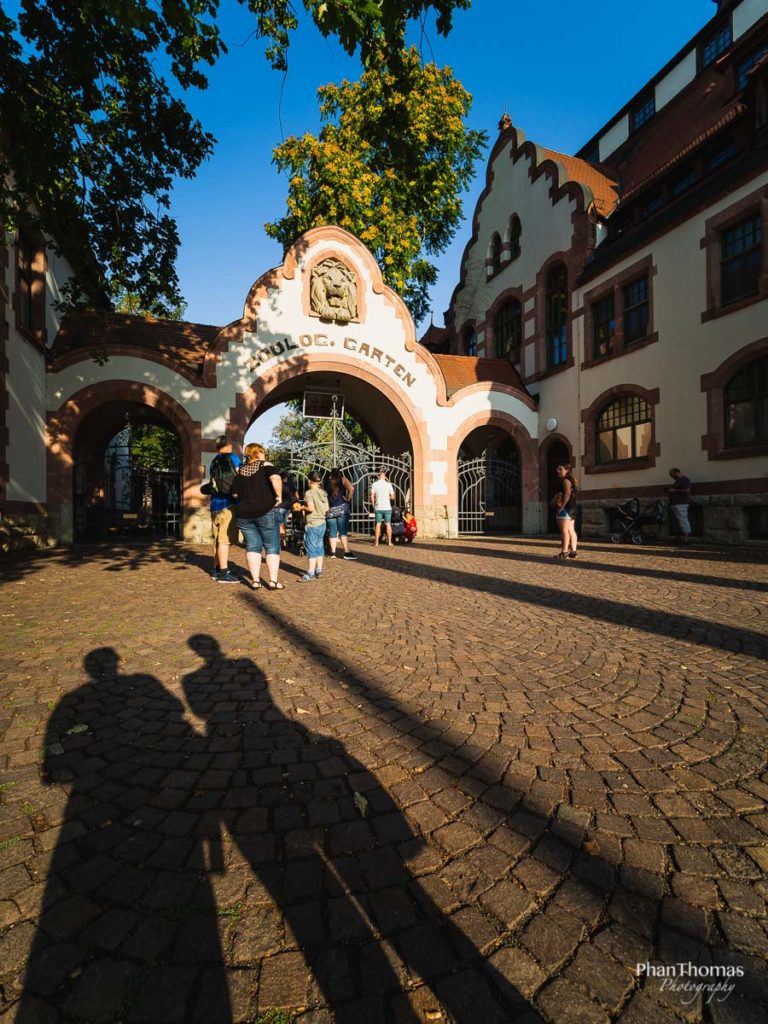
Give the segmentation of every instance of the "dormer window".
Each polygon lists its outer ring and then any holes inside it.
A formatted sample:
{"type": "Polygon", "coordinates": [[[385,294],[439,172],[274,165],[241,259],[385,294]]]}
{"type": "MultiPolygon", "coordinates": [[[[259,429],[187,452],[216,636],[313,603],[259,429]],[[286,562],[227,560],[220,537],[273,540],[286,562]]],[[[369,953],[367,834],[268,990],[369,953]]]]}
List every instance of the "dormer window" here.
{"type": "Polygon", "coordinates": [[[700,52],[700,66],[702,70],[715,62],[721,54],[725,52],[732,44],[732,31],[730,21],[722,26],[702,44],[700,52]]]}
{"type": "Polygon", "coordinates": [[[649,94],[637,103],[630,111],[629,119],[630,123],[630,132],[635,132],[644,124],[648,122],[655,114],[655,99],[653,94],[649,94]]]}

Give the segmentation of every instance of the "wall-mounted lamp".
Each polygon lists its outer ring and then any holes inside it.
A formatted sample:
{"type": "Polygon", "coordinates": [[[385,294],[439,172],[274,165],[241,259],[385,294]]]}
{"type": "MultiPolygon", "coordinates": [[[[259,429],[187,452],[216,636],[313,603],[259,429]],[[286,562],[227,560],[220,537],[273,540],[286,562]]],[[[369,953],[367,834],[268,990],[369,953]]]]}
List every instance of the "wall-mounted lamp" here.
{"type": "Polygon", "coordinates": [[[546,422],[546,429],[549,431],[553,431],[557,429],[558,425],[558,420],[554,417],[549,417],[546,422]]]}

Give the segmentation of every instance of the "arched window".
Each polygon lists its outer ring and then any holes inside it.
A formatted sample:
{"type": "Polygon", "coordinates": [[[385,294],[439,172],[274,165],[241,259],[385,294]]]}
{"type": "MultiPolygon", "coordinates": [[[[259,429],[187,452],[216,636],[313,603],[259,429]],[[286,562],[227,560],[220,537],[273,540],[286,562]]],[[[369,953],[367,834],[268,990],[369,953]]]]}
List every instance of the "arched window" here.
{"type": "Polygon", "coordinates": [[[546,344],[547,368],[553,368],[564,364],[567,359],[568,288],[567,268],[562,264],[557,264],[548,272],[546,290],[546,344]]]}
{"type": "Polygon", "coordinates": [[[494,273],[500,268],[501,262],[502,243],[500,235],[496,231],[491,238],[488,251],[487,266],[489,276],[494,273]]]}
{"type": "Polygon", "coordinates": [[[521,250],[521,235],[522,229],[520,219],[517,214],[513,214],[510,219],[507,231],[510,255],[509,258],[513,260],[519,257],[521,250]]]}
{"type": "Polygon", "coordinates": [[[637,396],[627,395],[613,400],[600,414],[597,424],[597,440],[596,463],[602,464],[645,457],[649,454],[652,436],[652,426],[651,411],[647,401],[637,396]]]}
{"type": "Polygon", "coordinates": [[[495,318],[493,326],[495,357],[500,358],[507,358],[513,363],[519,361],[522,338],[522,310],[521,303],[515,299],[510,299],[501,308],[495,318]]]}
{"type": "Polygon", "coordinates": [[[474,326],[469,326],[464,330],[463,337],[463,351],[466,356],[477,356],[477,336],[474,326]]]}
{"type": "Polygon", "coordinates": [[[755,443],[768,441],[768,356],[764,356],[743,367],[726,385],[724,395],[725,423],[725,445],[737,445],[755,443]]]}

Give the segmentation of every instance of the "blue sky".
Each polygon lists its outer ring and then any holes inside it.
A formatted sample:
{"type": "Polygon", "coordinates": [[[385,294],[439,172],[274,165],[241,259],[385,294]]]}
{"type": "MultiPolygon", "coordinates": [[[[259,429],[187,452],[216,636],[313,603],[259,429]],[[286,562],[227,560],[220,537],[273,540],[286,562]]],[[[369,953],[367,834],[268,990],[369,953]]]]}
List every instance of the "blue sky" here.
{"type": "MultiPolygon", "coordinates": [[[[470,11],[457,13],[453,34],[445,40],[430,27],[423,35],[415,29],[412,40],[421,44],[424,57],[450,67],[475,99],[469,125],[487,130],[493,142],[505,104],[513,122],[533,141],[563,152],[574,152],[716,13],[713,0],[646,0],[636,4],[602,0],[580,4],[559,0],[533,4],[518,0],[475,0],[470,11]]],[[[208,90],[186,94],[186,103],[218,140],[214,154],[193,180],[178,183],[172,203],[182,239],[179,270],[189,320],[221,325],[239,317],[252,281],[283,258],[279,246],[265,235],[263,224],[283,214],[287,184],[271,164],[271,150],[284,136],[318,130],[316,90],[320,84],[359,76],[359,65],[304,20],[292,43],[287,76],[270,70],[263,56],[263,44],[248,37],[253,25],[246,11],[231,0],[222,0],[222,30],[230,51],[210,73],[208,90]]],[[[440,276],[431,296],[435,323],[442,324],[470,229],[473,206],[483,186],[485,165],[482,160],[464,204],[465,220],[449,250],[439,260],[440,276]]]]}

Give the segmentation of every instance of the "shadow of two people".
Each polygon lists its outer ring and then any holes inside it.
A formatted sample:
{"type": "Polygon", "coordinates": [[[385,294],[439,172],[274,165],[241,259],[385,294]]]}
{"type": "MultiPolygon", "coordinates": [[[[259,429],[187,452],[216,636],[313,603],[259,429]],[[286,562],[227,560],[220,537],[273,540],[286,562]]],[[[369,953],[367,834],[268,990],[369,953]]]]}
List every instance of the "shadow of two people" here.
{"type": "MultiPolygon", "coordinates": [[[[335,1021],[416,1023],[424,1019],[404,990],[424,979],[437,995],[447,1020],[460,1024],[512,1021],[531,1008],[442,910],[406,865],[423,844],[379,781],[335,739],[309,730],[274,706],[264,674],[250,658],[227,659],[211,635],[197,634],[187,642],[204,663],[182,679],[188,707],[207,725],[202,735],[185,720],[185,706],[152,675],[121,675],[118,655],[112,647],[92,651],[83,661],[89,681],[62,699],[47,725],[45,767],[47,779],[71,787],[60,838],[51,858],[41,916],[28,959],[17,1019],[22,1024],[82,1019],[225,1024],[246,1015],[231,1003],[229,938],[215,896],[215,878],[244,861],[258,881],[253,895],[277,909],[285,927],[270,952],[300,949],[307,969],[294,1003],[324,1005],[335,1021]]],[[[246,927],[238,960],[259,961],[259,949],[248,955],[246,927]]],[[[244,903],[246,916],[253,910],[249,896],[244,903]]]]}

